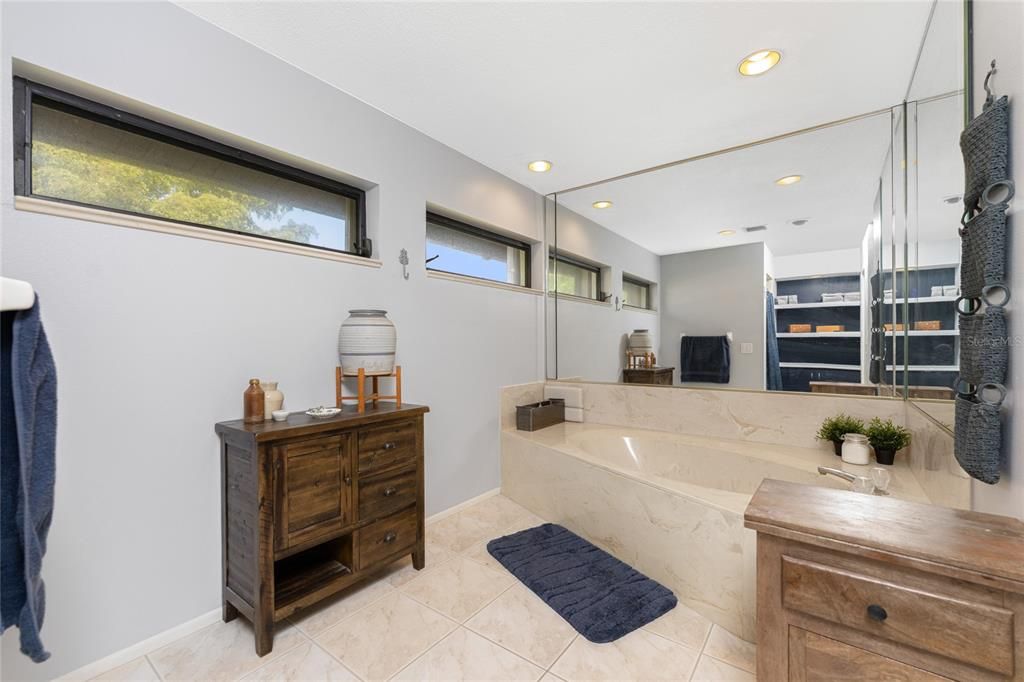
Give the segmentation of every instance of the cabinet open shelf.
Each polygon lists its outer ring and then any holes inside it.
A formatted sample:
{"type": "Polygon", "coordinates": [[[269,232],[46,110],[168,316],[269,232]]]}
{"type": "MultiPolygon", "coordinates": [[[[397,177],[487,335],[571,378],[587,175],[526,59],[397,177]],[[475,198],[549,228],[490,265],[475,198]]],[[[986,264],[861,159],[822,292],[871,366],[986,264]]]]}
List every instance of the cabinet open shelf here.
{"type": "Polygon", "coordinates": [[[836,302],[813,302],[807,303],[785,304],[776,305],[776,310],[798,309],[815,308],[848,307],[858,307],[861,305],[860,301],[840,301],[836,302]]]}
{"type": "Polygon", "coordinates": [[[830,337],[835,338],[858,338],[862,335],[860,331],[844,331],[840,332],[777,332],[777,338],[826,338],[830,337]]]}
{"type": "Polygon", "coordinates": [[[785,368],[808,369],[821,369],[844,370],[861,370],[859,365],[825,363],[803,362],[780,362],[780,367],[785,368]]]}
{"type": "Polygon", "coordinates": [[[275,611],[280,610],[307,596],[325,589],[348,582],[348,578],[351,574],[352,536],[347,535],[324,543],[294,555],[275,562],[274,572],[275,576],[275,611]]]}

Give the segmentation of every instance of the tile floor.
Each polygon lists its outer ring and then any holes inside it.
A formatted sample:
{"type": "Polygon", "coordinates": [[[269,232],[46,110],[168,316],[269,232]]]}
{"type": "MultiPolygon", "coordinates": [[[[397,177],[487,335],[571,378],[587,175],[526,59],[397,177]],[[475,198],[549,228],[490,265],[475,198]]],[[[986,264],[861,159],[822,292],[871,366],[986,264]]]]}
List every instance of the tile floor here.
{"type": "Polygon", "coordinates": [[[100,676],[100,680],[525,680],[549,682],[585,680],[721,680],[754,681],[756,648],[681,605],[651,624],[610,644],[593,644],[578,635],[564,620],[506,571],[486,551],[487,540],[544,522],[540,518],[499,494],[427,526],[427,568],[417,573],[407,558],[378,580],[356,587],[279,625],[272,653],[260,659],[254,653],[251,626],[241,617],[230,623],[216,623],[100,676]]]}

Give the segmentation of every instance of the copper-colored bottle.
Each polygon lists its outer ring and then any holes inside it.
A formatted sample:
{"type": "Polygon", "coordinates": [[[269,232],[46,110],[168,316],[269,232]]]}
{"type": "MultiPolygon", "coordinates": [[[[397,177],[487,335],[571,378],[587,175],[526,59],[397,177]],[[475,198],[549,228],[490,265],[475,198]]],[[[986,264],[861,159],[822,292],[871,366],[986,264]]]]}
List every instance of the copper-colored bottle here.
{"type": "Polygon", "coordinates": [[[249,385],[243,395],[244,411],[243,422],[249,424],[263,422],[265,416],[264,412],[265,408],[264,402],[265,396],[264,392],[260,386],[260,380],[255,378],[249,380],[249,385]]]}

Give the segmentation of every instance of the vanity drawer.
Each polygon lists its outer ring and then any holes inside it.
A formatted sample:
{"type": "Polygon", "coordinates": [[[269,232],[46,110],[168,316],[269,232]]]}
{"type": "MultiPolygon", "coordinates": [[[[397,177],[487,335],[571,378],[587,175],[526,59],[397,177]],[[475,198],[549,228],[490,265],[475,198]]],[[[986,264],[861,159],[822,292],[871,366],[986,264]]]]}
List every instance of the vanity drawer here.
{"type": "MultiPolygon", "coordinates": [[[[782,601],[784,607],[919,649],[1004,675],[1011,676],[1014,670],[1013,612],[993,605],[964,600],[902,585],[835,567],[783,555],[782,560],[782,601]]],[[[891,568],[894,580],[905,581],[896,568],[891,568]]]]}
{"type": "Polygon", "coordinates": [[[416,509],[413,508],[378,521],[360,529],[358,542],[359,550],[359,569],[371,567],[376,563],[391,556],[414,549],[417,539],[418,519],[416,509]]]}
{"type": "Polygon", "coordinates": [[[417,451],[417,423],[407,421],[382,427],[362,430],[358,435],[358,465],[360,474],[404,466],[415,458],[417,451]]]}
{"type": "Polygon", "coordinates": [[[416,468],[393,474],[389,473],[360,480],[358,492],[358,518],[362,521],[381,518],[416,503],[418,496],[417,473],[416,468]]]}

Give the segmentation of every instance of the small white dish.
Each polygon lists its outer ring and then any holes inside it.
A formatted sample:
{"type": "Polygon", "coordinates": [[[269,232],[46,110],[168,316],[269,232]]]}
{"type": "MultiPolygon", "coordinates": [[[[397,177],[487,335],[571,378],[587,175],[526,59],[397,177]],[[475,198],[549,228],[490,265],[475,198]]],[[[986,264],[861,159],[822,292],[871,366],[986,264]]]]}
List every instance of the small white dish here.
{"type": "Polygon", "coordinates": [[[274,421],[281,422],[286,421],[290,413],[289,411],[285,410],[275,410],[271,413],[274,421]]]}
{"type": "Polygon", "coordinates": [[[310,409],[304,413],[315,418],[327,418],[335,416],[342,411],[340,408],[331,408],[320,406],[319,407],[310,409]]]}

